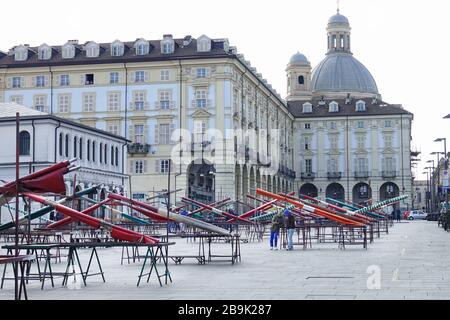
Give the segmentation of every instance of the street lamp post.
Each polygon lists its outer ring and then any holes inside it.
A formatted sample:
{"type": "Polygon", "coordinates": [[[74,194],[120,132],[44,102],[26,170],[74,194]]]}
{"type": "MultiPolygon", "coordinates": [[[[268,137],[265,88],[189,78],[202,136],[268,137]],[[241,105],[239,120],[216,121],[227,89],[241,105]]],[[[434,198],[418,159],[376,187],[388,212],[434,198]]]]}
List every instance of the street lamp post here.
{"type": "MultiPolygon", "coordinates": [[[[444,154],[445,152],[444,159],[444,172],[447,172],[448,170],[448,157],[446,143],[447,138],[439,138],[434,141],[436,142],[444,142],[444,154]]],[[[448,208],[448,191],[449,190],[445,189],[445,211],[447,215],[449,211],[448,208]]],[[[450,115],[449,115],[444,118],[445,119],[449,119],[450,117],[450,115]]],[[[445,183],[443,183],[443,190],[444,188],[449,186],[444,186],[445,183]]]]}
{"type": "Polygon", "coordinates": [[[430,212],[429,209],[429,201],[428,197],[429,193],[429,175],[428,177],[429,173],[428,172],[424,172],[421,174],[426,174],[427,176],[427,188],[425,200],[426,200],[426,211],[429,212],[430,212]]]}
{"type": "MultiPolygon", "coordinates": [[[[440,164],[441,160],[440,155],[444,155],[444,160],[445,158],[445,153],[441,152],[433,152],[429,154],[432,155],[437,155],[437,160],[436,169],[437,171],[435,175],[436,179],[435,177],[436,188],[436,192],[437,204],[441,203],[440,202],[441,197],[439,195],[440,178],[441,172],[440,164]]],[[[439,210],[439,205],[437,205],[437,206],[439,210]]]]}
{"type": "Polygon", "coordinates": [[[430,163],[432,164],[430,178],[430,189],[432,202],[432,206],[430,210],[430,212],[431,214],[434,210],[436,206],[435,189],[435,164],[434,160],[429,160],[425,163],[430,163]]]}
{"type": "Polygon", "coordinates": [[[432,176],[432,167],[426,167],[423,169],[428,170],[429,170],[428,174],[429,186],[430,202],[429,212],[430,214],[433,207],[433,201],[432,194],[431,190],[432,186],[431,180],[432,176]]]}

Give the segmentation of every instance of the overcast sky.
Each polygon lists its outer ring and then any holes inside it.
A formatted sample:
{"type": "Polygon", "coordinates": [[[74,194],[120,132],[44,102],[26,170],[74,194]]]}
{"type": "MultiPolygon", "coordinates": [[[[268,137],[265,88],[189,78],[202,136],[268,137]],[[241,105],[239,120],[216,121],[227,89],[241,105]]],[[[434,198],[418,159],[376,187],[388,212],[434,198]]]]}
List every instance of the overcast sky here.
{"type": "MultiPolygon", "coordinates": [[[[35,46],[45,42],[50,45],[60,45],[72,38],[84,43],[89,40],[108,42],[118,39],[128,41],[141,37],[149,39],[160,39],[163,34],[173,34],[175,38],[190,35],[196,37],[205,34],[212,38],[228,38],[231,44],[236,47],[284,98],[286,94],[286,81],[285,70],[291,55],[298,51],[306,55],[314,67],[323,59],[326,51],[326,25],[329,17],[336,13],[336,0],[283,0],[273,1],[229,0],[225,1],[203,0],[136,0],[118,1],[80,0],[74,1],[32,0],[2,2],[2,21],[3,29],[0,39],[0,50],[6,51],[15,45],[26,43],[35,46]]],[[[450,120],[441,119],[450,112],[449,82],[450,68],[449,56],[450,40],[448,21],[450,2],[446,0],[340,0],[341,13],[349,18],[352,29],[352,50],[356,58],[364,64],[374,76],[384,100],[388,102],[401,104],[415,115],[413,130],[413,146],[422,152],[422,162],[416,171],[421,177],[426,160],[437,158],[428,154],[433,151],[443,151],[443,143],[432,142],[439,137],[448,137],[450,146],[450,120]]]]}

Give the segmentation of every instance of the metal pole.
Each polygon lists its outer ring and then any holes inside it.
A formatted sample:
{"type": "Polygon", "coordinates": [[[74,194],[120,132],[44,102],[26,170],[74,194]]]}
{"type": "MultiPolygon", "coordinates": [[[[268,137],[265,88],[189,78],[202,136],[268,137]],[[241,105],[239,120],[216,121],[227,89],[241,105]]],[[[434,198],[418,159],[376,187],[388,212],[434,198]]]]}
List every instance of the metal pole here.
{"type": "MultiPolygon", "coordinates": [[[[444,154],[445,164],[445,171],[448,171],[448,158],[446,146],[446,138],[444,138],[444,150],[445,156],[444,154]]],[[[446,207],[445,206],[445,211],[448,217],[449,210],[448,209],[448,191],[446,188],[445,193],[445,197],[446,197],[445,201],[446,207]]]]}
{"type": "MultiPolygon", "coordinates": [[[[18,257],[19,255],[18,245],[19,243],[19,197],[19,159],[20,141],[19,137],[20,133],[19,134],[20,124],[20,117],[19,113],[16,113],[16,188],[15,211],[15,256],[18,257]]],[[[19,300],[18,275],[18,270],[19,266],[18,262],[15,262],[14,279],[15,277],[15,300],[19,300]]]]}
{"type": "MultiPolygon", "coordinates": [[[[171,198],[170,200],[171,194],[171,168],[172,164],[171,163],[171,159],[169,159],[168,178],[167,202],[167,243],[169,243],[169,228],[170,218],[171,198]]],[[[168,246],[166,246],[166,260],[165,281],[166,286],[168,283],[168,276],[169,272],[168,267],[168,246]]]]}

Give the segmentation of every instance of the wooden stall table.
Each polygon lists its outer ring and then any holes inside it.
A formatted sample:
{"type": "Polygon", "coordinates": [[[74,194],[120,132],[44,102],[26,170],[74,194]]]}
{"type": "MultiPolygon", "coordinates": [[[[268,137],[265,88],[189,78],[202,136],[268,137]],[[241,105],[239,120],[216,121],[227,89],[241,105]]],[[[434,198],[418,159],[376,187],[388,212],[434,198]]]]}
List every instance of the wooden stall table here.
{"type": "MultiPolygon", "coordinates": [[[[17,247],[20,251],[25,250],[28,255],[34,256],[36,261],[38,272],[37,274],[30,274],[31,264],[29,262],[27,269],[26,280],[38,280],[42,282],[41,289],[44,290],[45,279],[50,278],[51,280],[52,287],[54,287],[54,275],[51,265],[51,261],[52,257],[51,252],[52,249],[59,249],[60,245],[58,244],[49,244],[46,243],[42,244],[19,244],[17,247]],[[39,263],[39,258],[45,258],[45,265],[42,273],[39,263]]],[[[16,245],[8,245],[1,247],[7,250],[7,254],[12,255],[12,251],[16,249],[16,245]]],[[[2,278],[1,286],[0,288],[3,288],[4,280],[11,280],[11,278],[5,278],[6,270],[6,265],[5,265],[2,278]]]]}
{"type": "Polygon", "coordinates": [[[19,293],[18,297],[20,301],[22,297],[22,291],[24,295],[26,301],[28,298],[26,288],[26,268],[35,258],[34,256],[30,255],[14,256],[9,255],[5,256],[0,256],[0,264],[4,264],[6,269],[6,265],[11,263],[13,265],[13,269],[15,272],[15,266],[17,262],[20,269],[16,271],[19,278],[19,293]]]}

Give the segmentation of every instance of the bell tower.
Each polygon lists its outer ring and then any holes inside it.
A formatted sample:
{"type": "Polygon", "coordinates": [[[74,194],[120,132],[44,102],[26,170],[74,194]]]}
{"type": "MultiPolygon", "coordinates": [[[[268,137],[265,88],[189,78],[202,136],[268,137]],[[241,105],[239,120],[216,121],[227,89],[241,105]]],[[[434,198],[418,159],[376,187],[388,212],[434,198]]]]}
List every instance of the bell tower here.
{"type": "Polygon", "coordinates": [[[287,86],[288,89],[286,101],[304,100],[308,100],[312,98],[311,85],[311,64],[305,56],[300,53],[296,53],[291,59],[286,69],[288,85],[287,86]]]}

